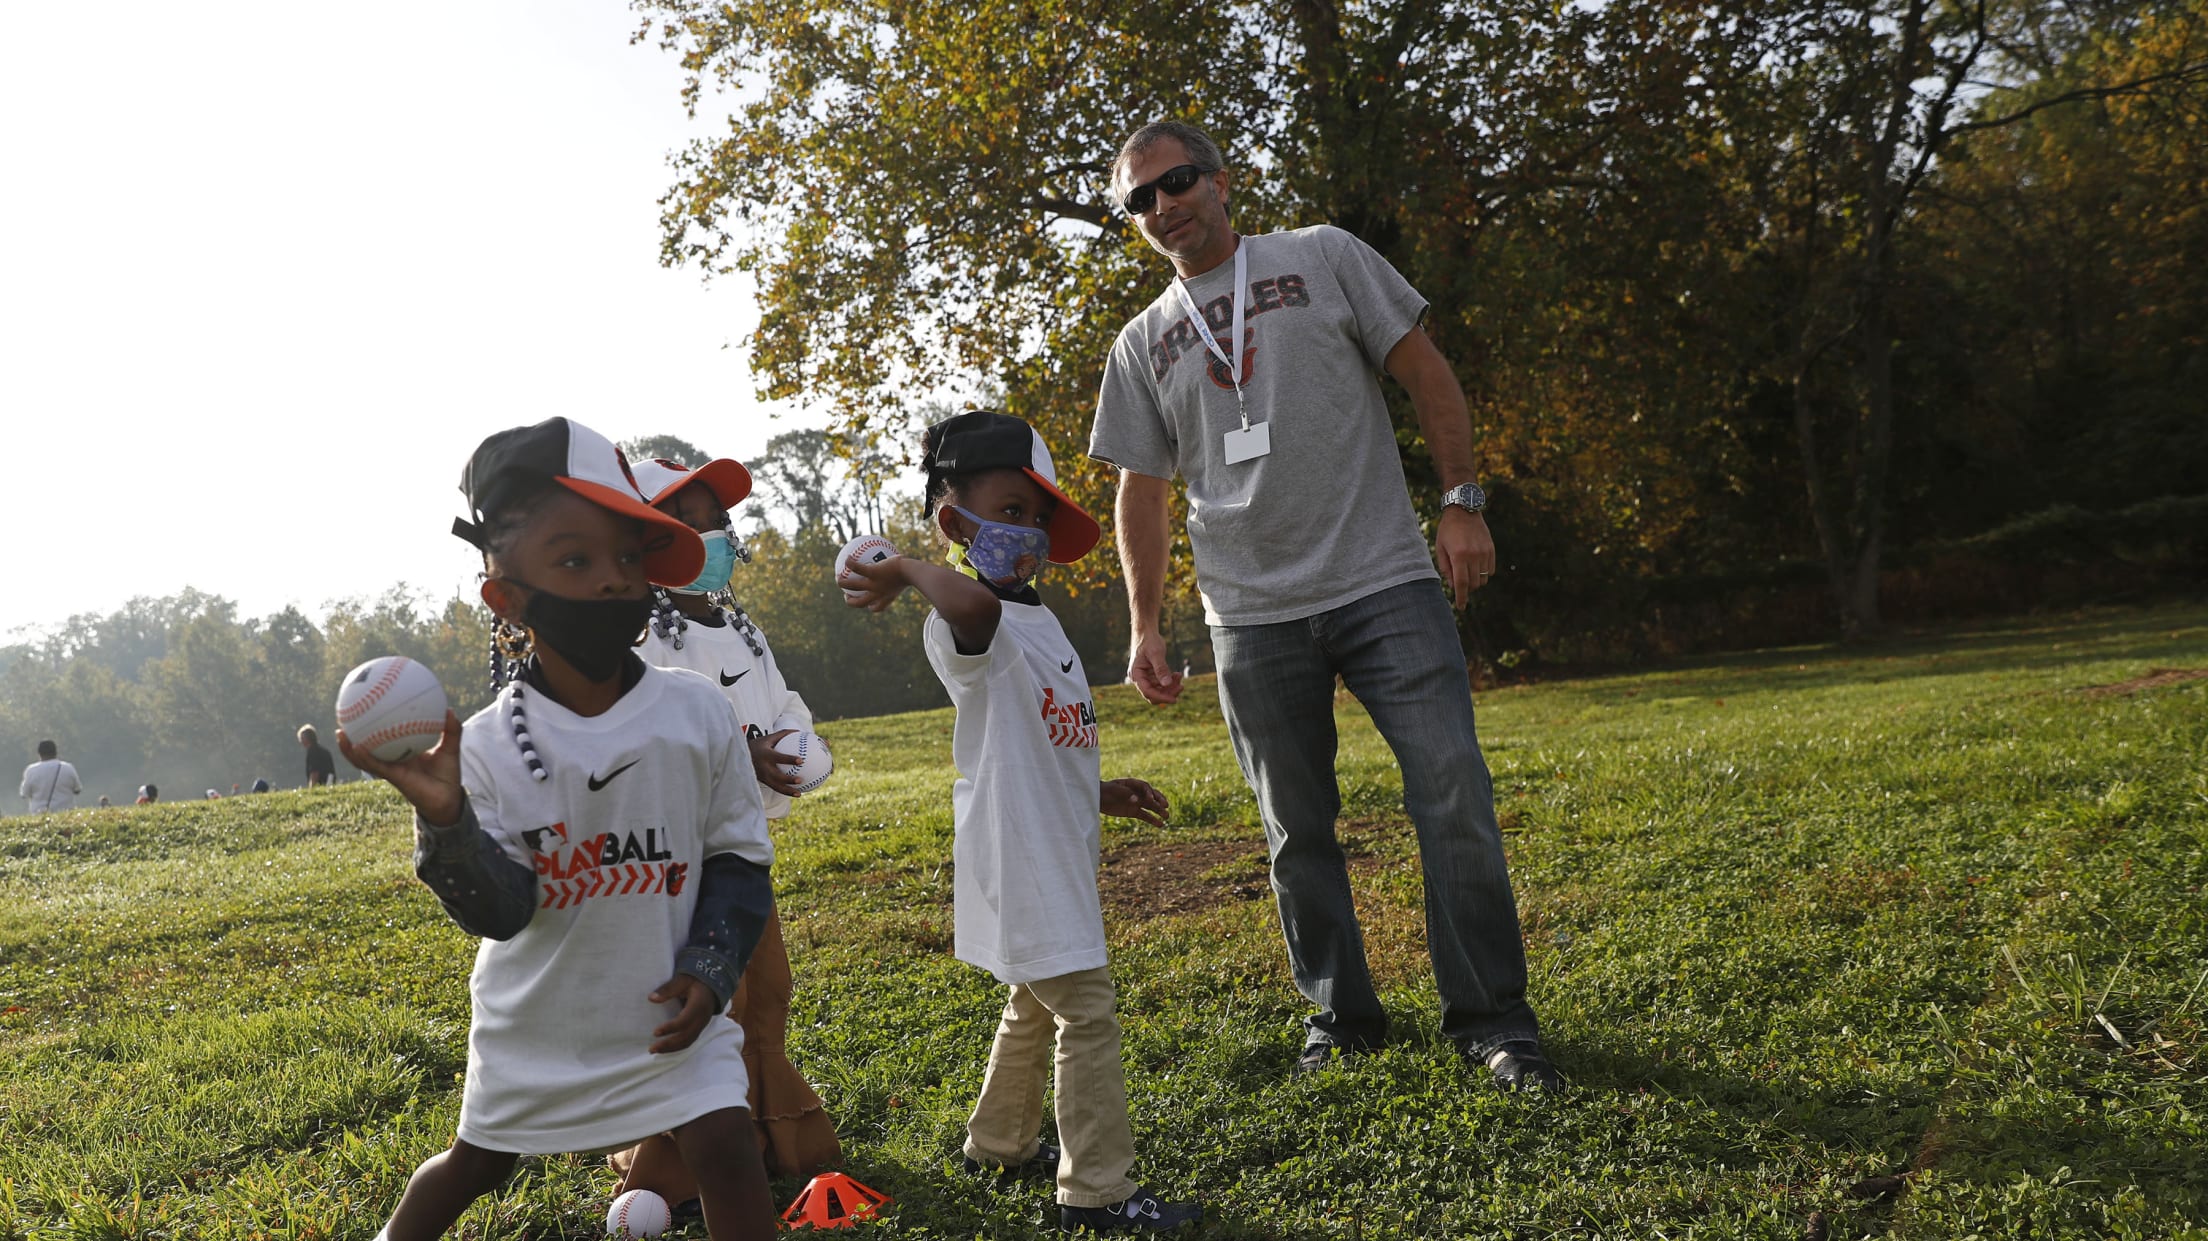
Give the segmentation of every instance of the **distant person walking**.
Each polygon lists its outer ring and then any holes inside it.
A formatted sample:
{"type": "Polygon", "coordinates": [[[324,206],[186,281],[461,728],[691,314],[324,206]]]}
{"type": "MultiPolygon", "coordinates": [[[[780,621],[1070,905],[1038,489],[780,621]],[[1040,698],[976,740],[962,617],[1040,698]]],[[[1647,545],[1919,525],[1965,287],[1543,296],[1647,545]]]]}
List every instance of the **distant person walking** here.
{"type": "Polygon", "coordinates": [[[134,805],[146,805],[155,804],[158,800],[158,790],[156,785],[150,782],[140,786],[134,805]]]}
{"type": "Polygon", "coordinates": [[[77,772],[73,765],[58,758],[58,745],[53,740],[42,740],[36,745],[37,761],[25,768],[19,794],[27,800],[29,814],[39,814],[73,809],[77,798],[83,791],[77,772]]]}
{"type": "Polygon", "coordinates": [[[330,751],[319,743],[316,729],[311,725],[304,725],[298,730],[297,737],[305,752],[305,770],[307,787],[314,787],[334,784],[336,774],[333,756],[330,751]]]}
{"type": "Polygon", "coordinates": [[[1383,1043],[1388,1022],[1372,981],[1335,822],[1340,808],[1334,702],[1337,676],[1364,706],[1396,756],[1424,870],[1427,936],[1442,1004],[1441,1027],[1470,1067],[1508,1088],[1562,1086],[1541,1048],[1515,905],[1446,583],[1460,608],[1497,567],[1482,491],[1473,480],[1471,425],[1456,375],[1422,328],[1429,303],[1358,237],[1327,225],[1243,238],[1228,222],[1230,176],[1215,142],[1189,125],[1157,122],[1130,135],[1112,164],[1113,195],[1147,241],[1174,265],[1170,286],[1124,327],[1106,362],[1089,453],[1120,470],[1117,537],[1133,620],[1129,677],[1153,704],[1173,703],[1182,690],[1160,627],[1171,478],[1186,479],[1190,546],[1217,662],[1219,696],[1234,748],[1266,826],[1281,923],[1297,988],[1319,1010],[1308,1018],[1298,1072],[1383,1043]],[[1379,377],[1384,371],[1405,386],[1444,489],[1432,552],[1420,531],[1379,377]]]}

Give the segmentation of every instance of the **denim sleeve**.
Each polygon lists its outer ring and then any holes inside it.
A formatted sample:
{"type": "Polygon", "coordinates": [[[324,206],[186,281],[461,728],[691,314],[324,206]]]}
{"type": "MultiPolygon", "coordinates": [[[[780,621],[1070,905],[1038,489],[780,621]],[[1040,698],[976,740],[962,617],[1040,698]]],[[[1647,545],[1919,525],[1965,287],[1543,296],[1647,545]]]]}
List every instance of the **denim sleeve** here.
{"type": "Polygon", "coordinates": [[[416,817],[415,872],[437,896],[446,911],[462,929],[484,938],[504,941],[519,933],[532,919],[536,901],[536,877],[531,869],[507,856],[480,824],[472,804],[464,795],[461,817],[456,823],[439,829],[416,817]]]}
{"type": "Polygon", "coordinates": [[[676,971],[702,981],[715,993],[719,1008],[726,1008],[773,911],[773,892],[768,868],[731,853],[719,853],[704,859],[688,942],[677,956],[676,971]]]}

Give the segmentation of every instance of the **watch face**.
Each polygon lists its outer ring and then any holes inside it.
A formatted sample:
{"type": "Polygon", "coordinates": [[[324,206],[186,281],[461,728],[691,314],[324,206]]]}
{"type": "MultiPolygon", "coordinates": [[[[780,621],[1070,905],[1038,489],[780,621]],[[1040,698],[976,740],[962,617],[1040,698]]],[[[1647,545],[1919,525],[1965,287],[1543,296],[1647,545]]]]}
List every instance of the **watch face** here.
{"type": "Polygon", "coordinates": [[[1486,500],[1484,490],[1474,483],[1465,483],[1452,488],[1445,493],[1443,502],[1445,506],[1457,506],[1476,513],[1484,511],[1486,500]]]}

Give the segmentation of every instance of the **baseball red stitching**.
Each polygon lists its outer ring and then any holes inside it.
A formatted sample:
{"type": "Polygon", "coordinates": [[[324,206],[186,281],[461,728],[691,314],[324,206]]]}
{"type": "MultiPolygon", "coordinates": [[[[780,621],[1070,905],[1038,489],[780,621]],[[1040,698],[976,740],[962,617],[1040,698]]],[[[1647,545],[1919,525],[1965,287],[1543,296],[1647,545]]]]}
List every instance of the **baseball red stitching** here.
{"type": "Polygon", "coordinates": [[[386,742],[413,735],[442,734],[443,722],[441,718],[434,720],[416,720],[388,725],[370,734],[365,738],[351,742],[357,748],[372,749],[386,742]]]}
{"type": "Polygon", "coordinates": [[[639,1199],[630,1199],[619,1204],[618,1208],[609,1224],[615,1232],[626,1231],[633,1237],[638,1235],[630,1226],[630,1213],[643,1200],[639,1199]]]}
{"type": "Polygon", "coordinates": [[[358,699],[338,713],[341,723],[350,723],[379,700],[389,690],[393,687],[409,662],[403,657],[396,657],[376,683],[358,699]]]}

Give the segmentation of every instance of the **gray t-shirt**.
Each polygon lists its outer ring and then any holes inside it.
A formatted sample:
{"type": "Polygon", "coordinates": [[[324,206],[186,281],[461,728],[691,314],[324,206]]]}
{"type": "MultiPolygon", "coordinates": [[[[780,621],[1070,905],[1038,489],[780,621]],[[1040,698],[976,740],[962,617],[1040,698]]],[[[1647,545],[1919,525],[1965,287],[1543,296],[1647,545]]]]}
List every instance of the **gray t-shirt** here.
{"type": "MultiPolygon", "coordinates": [[[[1438,577],[1408,495],[1399,450],[1379,382],[1386,356],[1421,320],[1428,305],[1388,262],[1352,235],[1327,225],[1240,239],[1247,252],[1246,349],[1236,355],[1251,421],[1271,423],[1268,455],[1228,465],[1222,436],[1241,425],[1236,395],[1225,368],[1199,336],[1171,285],[1123,329],[1107,363],[1092,431],[1089,455],[1134,473],[1187,480],[1190,538],[1207,621],[1216,625],[1266,624],[1308,617],[1405,582],[1438,577]]],[[[1231,333],[1234,264],[1232,258],[1186,283],[1209,326],[1222,339],[1231,333]]]]}

